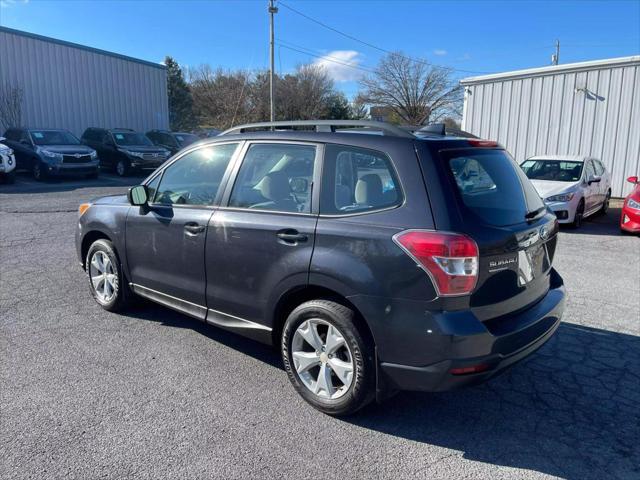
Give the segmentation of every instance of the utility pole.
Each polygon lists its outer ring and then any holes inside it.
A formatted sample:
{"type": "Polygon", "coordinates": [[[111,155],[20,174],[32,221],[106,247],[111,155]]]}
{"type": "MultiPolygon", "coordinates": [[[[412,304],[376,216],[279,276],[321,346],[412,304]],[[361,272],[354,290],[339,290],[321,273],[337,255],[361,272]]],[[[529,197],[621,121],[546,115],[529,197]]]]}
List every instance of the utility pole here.
{"type": "Polygon", "coordinates": [[[553,56],[552,54],[552,65],[558,65],[559,61],[560,45],[559,39],[558,41],[557,39],[555,44],[556,52],[553,56]]]}
{"type": "Polygon", "coordinates": [[[273,122],[275,121],[274,94],[274,14],[278,12],[278,8],[274,6],[274,0],[269,0],[269,6],[268,10],[270,15],[270,121],[273,122]]]}

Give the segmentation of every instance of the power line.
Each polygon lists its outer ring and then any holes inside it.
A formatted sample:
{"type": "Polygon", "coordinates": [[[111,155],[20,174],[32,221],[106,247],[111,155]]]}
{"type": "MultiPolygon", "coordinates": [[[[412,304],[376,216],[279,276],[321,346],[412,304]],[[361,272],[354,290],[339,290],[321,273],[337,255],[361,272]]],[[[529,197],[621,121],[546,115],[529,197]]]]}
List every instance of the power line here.
{"type": "Polygon", "coordinates": [[[319,20],[311,17],[279,0],[280,5],[302,17],[340,35],[344,36],[344,37],[384,53],[398,55],[404,58],[420,64],[443,67],[455,71],[463,73],[482,74],[492,73],[494,72],[479,71],[465,70],[447,66],[433,64],[429,62],[399,54],[372,44],[328,25],[319,20]]]}

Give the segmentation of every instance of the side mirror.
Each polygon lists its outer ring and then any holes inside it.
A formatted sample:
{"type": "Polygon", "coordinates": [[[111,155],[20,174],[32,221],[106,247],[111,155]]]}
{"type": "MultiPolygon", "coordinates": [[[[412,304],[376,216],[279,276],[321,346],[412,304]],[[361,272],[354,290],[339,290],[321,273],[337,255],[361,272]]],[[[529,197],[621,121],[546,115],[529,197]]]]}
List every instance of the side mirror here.
{"type": "Polygon", "coordinates": [[[590,185],[593,183],[597,183],[601,182],[601,177],[599,176],[594,175],[590,176],[588,180],[588,184],[590,185]]]}
{"type": "Polygon", "coordinates": [[[147,204],[148,200],[148,196],[147,189],[145,185],[138,185],[129,189],[127,196],[130,204],[136,206],[142,206],[147,204]]]}
{"type": "Polygon", "coordinates": [[[28,140],[22,139],[21,139],[19,143],[26,146],[30,147],[32,146],[30,142],[28,140]]]}
{"type": "Polygon", "coordinates": [[[635,184],[639,183],[638,178],[637,176],[631,176],[627,178],[627,182],[634,184],[635,184]]]}
{"type": "Polygon", "coordinates": [[[309,183],[307,179],[300,177],[296,177],[291,179],[290,184],[291,189],[294,193],[298,194],[302,194],[307,192],[309,187],[309,183]]]}

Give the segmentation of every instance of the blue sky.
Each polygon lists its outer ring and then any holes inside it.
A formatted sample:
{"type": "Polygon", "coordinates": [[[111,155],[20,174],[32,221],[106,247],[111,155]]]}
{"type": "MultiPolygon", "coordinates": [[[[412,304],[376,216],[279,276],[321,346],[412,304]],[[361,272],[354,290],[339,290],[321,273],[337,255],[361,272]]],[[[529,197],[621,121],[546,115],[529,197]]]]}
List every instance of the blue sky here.
{"type": "MultiPolygon", "coordinates": [[[[392,1],[344,1],[284,0],[276,17],[276,37],[279,42],[275,54],[276,70],[286,72],[302,63],[323,62],[338,85],[349,97],[357,92],[357,78],[376,65],[383,52],[318,25],[291,10],[287,6],[360,40],[384,50],[400,50],[408,55],[455,68],[457,77],[472,76],[484,72],[497,72],[548,65],[556,37],[561,41],[561,63],[640,54],[640,0],[614,1],[392,1]]],[[[0,25],[58,38],[157,62],[170,54],[183,65],[194,66],[205,63],[226,68],[268,68],[268,20],[266,0],[213,1],[209,0],[60,0],[0,0],[0,25]]]]}

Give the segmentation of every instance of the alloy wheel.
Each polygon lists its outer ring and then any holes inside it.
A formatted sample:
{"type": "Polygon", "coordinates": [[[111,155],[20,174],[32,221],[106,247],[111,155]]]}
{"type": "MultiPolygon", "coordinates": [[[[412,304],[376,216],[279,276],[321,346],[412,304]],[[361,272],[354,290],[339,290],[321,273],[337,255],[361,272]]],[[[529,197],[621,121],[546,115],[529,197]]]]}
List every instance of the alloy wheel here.
{"type": "Polygon", "coordinates": [[[120,176],[124,176],[126,172],[126,166],[124,163],[124,161],[120,160],[116,165],[116,173],[120,176]]]}
{"type": "Polygon", "coordinates": [[[296,373],[305,387],[320,398],[329,399],[338,399],[348,391],[353,382],[354,370],[354,363],[353,356],[343,334],[333,325],[321,319],[314,318],[306,320],[299,325],[293,336],[291,347],[291,355],[296,373]]]}
{"type": "Polygon", "coordinates": [[[90,261],[89,269],[92,286],[99,301],[103,303],[107,303],[111,301],[117,293],[118,287],[118,281],[114,266],[109,257],[105,252],[98,250],[93,255],[90,261]]]}
{"type": "Polygon", "coordinates": [[[42,177],[42,172],[41,167],[39,163],[36,163],[33,168],[33,175],[36,180],[40,180],[42,177]]]}

